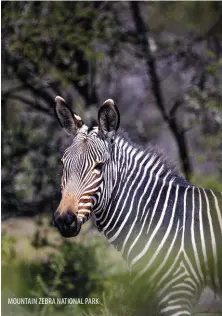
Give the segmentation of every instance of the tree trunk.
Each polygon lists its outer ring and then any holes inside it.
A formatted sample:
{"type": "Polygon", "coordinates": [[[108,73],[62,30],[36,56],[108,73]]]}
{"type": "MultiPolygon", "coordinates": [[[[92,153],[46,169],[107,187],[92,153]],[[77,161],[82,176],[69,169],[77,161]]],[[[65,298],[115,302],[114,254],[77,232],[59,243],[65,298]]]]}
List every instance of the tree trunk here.
{"type": "Polygon", "coordinates": [[[189,156],[184,130],[179,127],[176,120],[176,116],[172,116],[167,113],[160,83],[158,76],[156,64],[156,60],[151,51],[149,42],[147,36],[150,32],[148,27],[145,24],[140,11],[139,2],[133,1],[130,4],[131,11],[133,19],[138,36],[141,47],[142,52],[146,60],[147,70],[149,76],[151,80],[151,89],[153,94],[155,98],[156,104],[161,113],[164,120],[166,122],[172,133],[176,142],[178,148],[182,169],[187,180],[189,180],[191,176],[192,172],[192,168],[191,163],[189,156]]]}

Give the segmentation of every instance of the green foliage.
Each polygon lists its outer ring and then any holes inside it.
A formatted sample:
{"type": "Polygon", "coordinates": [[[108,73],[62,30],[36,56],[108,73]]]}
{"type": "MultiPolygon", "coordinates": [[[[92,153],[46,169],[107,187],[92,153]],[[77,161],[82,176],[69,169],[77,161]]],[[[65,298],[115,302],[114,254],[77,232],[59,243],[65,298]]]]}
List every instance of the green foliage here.
{"type": "Polygon", "coordinates": [[[15,242],[15,238],[11,236],[5,234],[2,236],[1,247],[2,265],[9,264],[13,262],[15,260],[16,256],[15,250],[14,248],[15,242]]]}
{"type": "Polygon", "coordinates": [[[101,57],[100,53],[95,50],[95,43],[98,41],[106,41],[114,36],[115,29],[112,17],[105,9],[106,5],[104,6],[102,15],[100,15],[99,9],[99,5],[92,2],[9,2],[3,6],[3,24],[9,23],[10,27],[6,30],[10,33],[10,40],[8,44],[8,49],[15,55],[21,57],[21,66],[26,68],[29,65],[38,76],[48,75],[62,82],[64,86],[77,79],[82,85],[89,80],[90,62],[96,62],[96,59],[101,57]]]}
{"type": "Polygon", "coordinates": [[[216,176],[212,175],[213,176],[207,176],[203,178],[203,177],[197,175],[193,176],[191,182],[195,185],[214,190],[218,192],[222,192],[222,184],[220,180],[221,179],[216,176]]]}
{"type": "Polygon", "coordinates": [[[210,175],[204,183],[205,188],[209,184],[211,188],[221,189],[220,185],[222,173],[222,158],[221,154],[222,146],[221,148],[222,140],[222,107],[220,101],[222,96],[221,91],[220,71],[221,67],[221,58],[218,58],[217,54],[209,50],[205,53],[209,56],[209,59],[205,66],[202,76],[201,84],[190,91],[189,96],[189,111],[193,114],[193,119],[190,125],[192,129],[199,123],[202,133],[199,138],[199,143],[205,150],[201,157],[197,157],[200,162],[214,161],[218,171],[218,175],[210,175]],[[210,80],[214,83],[213,86],[209,84],[210,80]]]}
{"type": "Polygon", "coordinates": [[[102,279],[102,275],[103,273],[97,261],[93,248],[85,246],[81,244],[73,244],[65,241],[58,249],[58,254],[53,254],[48,261],[40,265],[32,264],[30,267],[30,272],[32,276],[38,275],[37,280],[36,279],[38,285],[36,290],[39,297],[49,296],[50,297],[88,297],[94,293],[97,293],[103,290],[102,279]]]}
{"type": "Polygon", "coordinates": [[[178,35],[183,35],[189,32],[197,32],[201,34],[208,30],[215,22],[219,15],[217,5],[212,2],[174,2],[166,1],[168,2],[161,3],[156,2],[149,5],[149,12],[148,10],[150,24],[155,31],[159,31],[163,30],[172,32],[178,35]]]}
{"type": "MultiPolygon", "coordinates": [[[[47,245],[50,245],[53,252],[43,260],[28,261],[20,260],[9,250],[14,246],[14,240],[6,235],[3,241],[3,263],[2,270],[4,274],[3,283],[3,293],[4,301],[9,297],[34,297],[39,298],[43,297],[48,298],[86,298],[93,297],[102,299],[102,293],[106,290],[107,286],[113,284],[109,280],[111,272],[107,249],[104,243],[100,241],[86,244],[76,243],[72,243],[68,241],[64,241],[59,245],[54,245],[47,242],[47,245]],[[106,254],[107,260],[101,260],[101,255],[106,254]]],[[[67,315],[71,315],[75,314],[82,315],[84,311],[98,308],[98,306],[86,305],[61,304],[49,305],[28,305],[24,306],[25,311],[30,310],[38,315],[51,315],[63,313],[67,315]]],[[[45,245],[40,246],[39,243],[38,248],[40,247],[44,253],[45,245]]]]}
{"type": "Polygon", "coordinates": [[[59,161],[64,147],[59,138],[60,131],[54,116],[52,122],[48,116],[54,115],[53,106],[55,96],[63,93],[60,89],[68,86],[75,89],[84,100],[91,104],[97,103],[97,94],[95,90],[95,69],[98,60],[104,57],[105,46],[98,50],[97,43],[104,43],[113,38],[116,30],[115,24],[112,16],[108,11],[109,4],[103,4],[103,13],[99,14],[101,3],[87,2],[6,2],[2,3],[3,46],[3,74],[4,78],[2,107],[3,111],[3,179],[2,183],[3,193],[2,207],[5,217],[23,213],[27,214],[48,211],[55,208],[60,196],[60,188],[61,170],[59,161]]]}
{"type": "Polygon", "coordinates": [[[49,199],[47,203],[50,204],[54,197],[55,201],[58,194],[61,172],[61,168],[59,171],[60,161],[59,153],[57,149],[58,143],[53,132],[55,128],[55,121],[53,124],[49,121],[39,129],[39,124],[45,122],[39,118],[34,118],[27,123],[24,119],[16,121],[16,128],[4,129],[4,135],[2,139],[3,148],[2,153],[4,158],[2,165],[2,186],[3,190],[2,201],[2,206],[3,214],[7,219],[8,214],[19,214],[20,212],[36,214],[37,209],[41,212],[49,207],[44,201],[49,199]],[[32,209],[30,204],[35,204],[32,209]]]}

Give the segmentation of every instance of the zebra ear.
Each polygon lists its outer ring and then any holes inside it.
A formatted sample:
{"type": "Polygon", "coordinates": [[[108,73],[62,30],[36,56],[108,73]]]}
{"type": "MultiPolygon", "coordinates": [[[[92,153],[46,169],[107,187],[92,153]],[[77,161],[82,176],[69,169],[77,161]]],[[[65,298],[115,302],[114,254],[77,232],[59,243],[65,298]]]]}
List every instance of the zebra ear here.
{"type": "Polygon", "coordinates": [[[78,129],[82,127],[83,123],[82,119],[72,111],[72,110],[67,104],[63,98],[59,96],[58,95],[55,99],[55,112],[58,120],[62,128],[63,127],[67,133],[71,135],[75,135],[78,129]]]}
{"type": "Polygon", "coordinates": [[[99,131],[107,138],[108,138],[110,141],[115,134],[119,126],[120,122],[120,115],[118,110],[113,100],[111,99],[107,99],[100,108],[98,114],[99,127],[99,131]]]}

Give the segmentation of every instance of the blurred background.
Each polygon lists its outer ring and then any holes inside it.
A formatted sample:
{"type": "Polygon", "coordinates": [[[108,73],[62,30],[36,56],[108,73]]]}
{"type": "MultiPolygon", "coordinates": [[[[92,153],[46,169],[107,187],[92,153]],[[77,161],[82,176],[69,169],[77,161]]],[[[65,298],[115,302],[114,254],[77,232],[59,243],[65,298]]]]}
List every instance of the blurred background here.
{"type": "MultiPolygon", "coordinates": [[[[2,10],[2,205],[2,299],[4,315],[81,315],[86,312],[90,315],[133,315],[133,309],[125,291],[119,291],[124,269],[121,258],[96,230],[91,221],[84,226],[84,230],[77,238],[66,242],[51,225],[51,215],[59,203],[62,166],[60,161],[63,151],[73,141],[61,129],[54,115],[54,97],[59,95],[66,99],[75,112],[88,124],[96,121],[99,106],[108,98],[114,99],[121,113],[121,126],[133,140],[145,146],[156,145],[178,168],[183,175],[194,184],[222,191],[222,2],[105,2],[101,1],[79,2],[11,2],[1,2],[2,10]],[[86,311],[84,306],[48,305],[11,306],[7,304],[7,297],[100,297],[101,305],[86,311]]],[[[205,299],[197,311],[211,311],[212,306],[215,310],[216,303],[210,303],[205,299]]]]}

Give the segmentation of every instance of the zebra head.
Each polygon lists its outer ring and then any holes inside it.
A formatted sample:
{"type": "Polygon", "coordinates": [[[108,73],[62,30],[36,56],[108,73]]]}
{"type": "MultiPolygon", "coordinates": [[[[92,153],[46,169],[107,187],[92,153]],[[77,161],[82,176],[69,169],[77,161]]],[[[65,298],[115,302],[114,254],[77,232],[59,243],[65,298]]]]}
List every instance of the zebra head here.
{"type": "Polygon", "coordinates": [[[81,118],[72,111],[63,98],[57,96],[55,99],[55,112],[61,126],[65,129],[67,133],[73,136],[73,141],[70,147],[65,150],[62,160],[63,164],[63,173],[61,185],[62,193],[62,198],[57,210],[53,216],[54,225],[58,228],[61,234],[65,237],[69,237],[76,236],[79,232],[83,223],[88,220],[91,214],[98,209],[105,192],[107,183],[112,183],[110,170],[112,165],[112,154],[113,140],[116,132],[119,126],[120,119],[118,110],[111,99],[106,100],[99,110],[98,115],[98,126],[90,129],[84,124],[81,118]]]}

